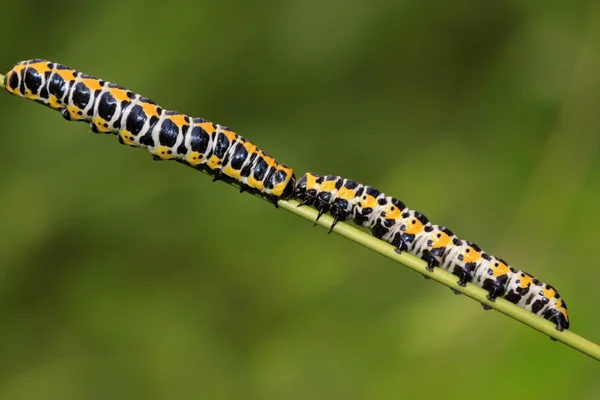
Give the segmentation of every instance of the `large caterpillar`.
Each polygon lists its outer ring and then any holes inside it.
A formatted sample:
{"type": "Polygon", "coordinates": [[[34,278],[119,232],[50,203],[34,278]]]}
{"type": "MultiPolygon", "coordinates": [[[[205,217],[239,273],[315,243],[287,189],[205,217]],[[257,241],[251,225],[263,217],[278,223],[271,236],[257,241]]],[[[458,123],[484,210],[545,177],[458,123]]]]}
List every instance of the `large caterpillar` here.
{"type": "Polygon", "coordinates": [[[117,135],[120,143],[135,147],[146,147],[152,154],[155,160],[173,159],[196,168],[208,168],[214,172],[214,180],[224,177],[240,182],[243,190],[251,189],[264,193],[277,206],[277,199],[288,197],[293,193],[295,178],[292,169],[278,162],[246,139],[223,126],[198,118],[192,118],[180,113],[163,109],[151,100],[113,83],[84,74],[64,65],[38,59],[18,62],[5,76],[4,85],[9,93],[30,99],[59,111],[65,119],[89,123],[92,131],[96,133],[111,133],[117,135]]]}
{"type": "Polygon", "coordinates": [[[488,299],[493,301],[500,296],[515,304],[554,323],[559,331],[570,328],[566,305],[558,293],[553,287],[538,280],[526,272],[514,269],[505,261],[482,251],[475,243],[460,239],[444,226],[431,224],[424,214],[407,208],[399,199],[388,196],[376,189],[338,176],[321,176],[311,173],[307,173],[298,179],[293,196],[300,200],[300,205],[313,205],[319,212],[317,219],[324,213],[329,212],[334,218],[330,232],[338,221],[351,219],[358,225],[368,228],[372,235],[395,246],[398,253],[405,251],[426,261],[428,270],[432,272],[434,267],[439,267],[450,272],[458,277],[458,285],[465,286],[469,281],[488,291],[488,299]]]}

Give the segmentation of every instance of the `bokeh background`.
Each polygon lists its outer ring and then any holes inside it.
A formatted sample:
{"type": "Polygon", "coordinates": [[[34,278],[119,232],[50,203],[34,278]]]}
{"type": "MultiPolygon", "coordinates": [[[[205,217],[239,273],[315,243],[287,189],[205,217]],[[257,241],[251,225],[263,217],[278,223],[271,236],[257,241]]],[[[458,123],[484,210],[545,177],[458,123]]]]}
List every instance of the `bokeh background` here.
{"type": "MultiPolygon", "coordinates": [[[[484,312],[480,305],[383,257],[257,199],[173,162],[153,162],[146,151],[119,146],[113,136],[93,135],[84,124],[66,122],[55,111],[0,93],[2,156],[0,160],[0,399],[256,399],[541,398],[599,399],[600,367],[595,361],[496,312],[484,312]]],[[[3,2],[0,60],[2,73],[24,58],[46,58],[123,85],[170,108],[230,126],[297,171],[340,174],[380,188],[498,256],[556,286],[568,303],[574,332],[600,342],[598,245],[600,220],[600,7],[585,1],[330,1],[105,1],[98,3],[3,2]]]]}

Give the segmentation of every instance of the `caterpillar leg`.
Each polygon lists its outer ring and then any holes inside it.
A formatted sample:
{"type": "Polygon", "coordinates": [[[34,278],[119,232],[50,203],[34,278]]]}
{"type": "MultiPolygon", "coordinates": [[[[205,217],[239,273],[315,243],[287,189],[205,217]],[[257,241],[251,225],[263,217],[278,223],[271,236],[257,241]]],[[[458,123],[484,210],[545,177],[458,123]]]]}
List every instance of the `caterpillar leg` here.
{"type": "Polygon", "coordinates": [[[299,207],[306,205],[310,205],[311,204],[311,200],[307,198],[304,199],[296,206],[299,207]]]}
{"type": "Polygon", "coordinates": [[[496,298],[502,294],[502,290],[499,287],[495,286],[489,291],[489,293],[487,296],[488,300],[493,301],[495,301],[496,298]]]}
{"type": "Polygon", "coordinates": [[[462,287],[466,287],[467,282],[471,281],[470,280],[470,274],[466,271],[461,271],[460,276],[459,274],[459,279],[457,282],[458,285],[462,287]]]}
{"type": "Polygon", "coordinates": [[[340,217],[336,216],[333,221],[328,231],[328,234],[331,234],[335,226],[339,220],[339,218],[340,217]]]}
{"type": "Polygon", "coordinates": [[[71,118],[70,113],[65,109],[63,109],[59,111],[63,117],[64,118],[69,121],[71,120],[71,118]]]}
{"type": "Polygon", "coordinates": [[[320,218],[326,211],[325,208],[320,208],[317,217],[315,220],[313,227],[316,227],[317,223],[317,222],[320,218]]]}
{"type": "Polygon", "coordinates": [[[132,147],[136,147],[135,145],[130,143],[126,143],[122,137],[120,136],[122,135],[117,135],[117,139],[118,143],[122,145],[126,145],[132,147]]]}
{"type": "Polygon", "coordinates": [[[317,210],[318,210],[318,214],[314,224],[313,226],[317,226],[317,222],[321,217],[322,215],[330,210],[330,205],[327,203],[322,202],[318,200],[317,200],[314,205],[317,210]]]}
{"type": "Polygon", "coordinates": [[[216,170],[213,177],[212,181],[215,182],[221,179],[222,178],[222,174],[221,170],[216,170]]]}
{"type": "Polygon", "coordinates": [[[398,244],[394,250],[396,253],[400,254],[405,251],[407,251],[408,247],[406,243],[403,239],[400,239],[398,243],[398,244]]]}
{"type": "Polygon", "coordinates": [[[335,207],[335,210],[332,215],[333,215],[334,219],[330,228],[328,232],[328,234],[330,234],[335,226],[339,221],[343,221],[347,219],[348,217],[348,213],[344,210],[335,207]]]}
{"type": "Polygon", "coordinates": [[[276,207],[274,208],[279,208],[278,205],[278,203],[279,197],[278,197],[274,195],[268,195],[268,199],[270,203],[271,203],[276,207]]]}
{"type": "Polygon", "coordinates": [[[97,124],[91,121],[89,125],[92,132],[97,134],[104,133],[109,134],[110,132],[110,130],[108,130],[108,124],[104,122],[104,123],[101,124],[103,129],[102,133],[98,128],[97,124]]]}
{"type": "Polygon", "coordinates": [[[438,266],[437,260],[432,256],[428,256],[427,261],[427,268],[426,266],[427,271],[432,272],[434,271],[434,267],[438,266]]]}
{"type": "Polygon", "coordinates": [[[483,303],[480,303],[482,307],[485,311],[491,310],[493,308],[491,307],[490,306],[483,303]]]}
{"type": "Polygon", "coordinates": [[[555,329],[560,332],[561,332],[568,328],[568,322],[567,322],[562,314],[560,314],[555,317],[550,320],[550,321],[555,323],[556,324],[556,328],[555,329]]]}

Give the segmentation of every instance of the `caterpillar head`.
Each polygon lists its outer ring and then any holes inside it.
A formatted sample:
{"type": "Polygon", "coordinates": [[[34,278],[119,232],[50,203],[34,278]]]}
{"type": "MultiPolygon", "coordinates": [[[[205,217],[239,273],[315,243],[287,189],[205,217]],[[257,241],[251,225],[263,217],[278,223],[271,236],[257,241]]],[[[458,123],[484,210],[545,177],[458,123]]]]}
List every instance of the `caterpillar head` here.
{"type": "Polygon", "coordinates": [[[321,178],[320,176],[312,173],[306,173],[296,181],[295,187],[293,189],[294,197],[303,200],[309,197],[315,197],[318,189],[321,178]]]}
{"type": "Polygon", "coordinates": [[[568,329],[570,324],[568,316],[566,303],[561,299],[559,294],[555,292],[555,297],[550,300],[549,308],[544,312],[543,317],[556,325],[556,329],[560,331],[568,329]]]}
{"type": "Polygon", "coordinates": [[[4,78],[4,85],[6,90],[13,95],[24,96],[24,92],[23,94],[20,89],[24,89],[24,85],[21,85],[22,79],[22,74],[25,66],[22,62],[17,64],[9,71],[7,73],[4,78]]]}
{"type": "Polygon", "coordinates": [[[47,104],[47,100],[45,96],[38,95],[46,82],[47,77],[51,71],[51,64],[47,61],[39,59],[18,62],[5,76],[5,88],[9,93],[47,104]]]}

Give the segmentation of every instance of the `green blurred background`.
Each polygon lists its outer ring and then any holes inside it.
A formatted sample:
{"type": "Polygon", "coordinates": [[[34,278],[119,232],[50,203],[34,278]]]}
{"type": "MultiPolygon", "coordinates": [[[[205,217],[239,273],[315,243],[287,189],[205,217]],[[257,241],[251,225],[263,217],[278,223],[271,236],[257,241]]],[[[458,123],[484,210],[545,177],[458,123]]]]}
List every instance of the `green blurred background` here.
{"type": "MultiPolygon", "coordinates": [[[[93,135],[83,123],[68,123],[53,110],[1,93],[3,152],[0,171],[0,236],[0,399],[333,399],[462,398],[552,398],[599,399],[600,367],[595,361],[496,312],[484,312],[480,305],[372,252],[265,203],[174,162],[153,162],[146,151],[119,146],[113,136],[93,135]]],[[[343,175],[380,188],[498,256],[556,286],[568,304],[574,332],[600,342],[598,237],[600,190],[600,8],[582,1],[298,1],[104,1],[100,3],[3,2],[1,72],[23,59],[46,58],[123,85],[170,108],[229,126],[296,170],[343,175]]]]}

